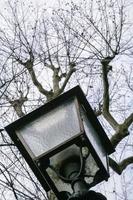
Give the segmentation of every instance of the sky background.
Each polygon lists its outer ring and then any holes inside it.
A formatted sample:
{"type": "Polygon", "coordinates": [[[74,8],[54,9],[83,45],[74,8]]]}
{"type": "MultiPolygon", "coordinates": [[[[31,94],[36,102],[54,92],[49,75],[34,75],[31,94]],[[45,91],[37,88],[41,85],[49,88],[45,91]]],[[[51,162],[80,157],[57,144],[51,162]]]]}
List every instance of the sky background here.
{"type": "MultiPolygon", "coordinates": [[[[98,187],[101,192],[107,190],[107,188],[104,187],[108,187],[108,193],[109,194],[107,194],[109,198],[108,200],[118,200],[116,199],[115,198],[115,192],[119,192],[122,193],[121,188],[122,190],[121,184],[123,184],[122,179],[126,178],[124,179],[128,180],[132,175],[132,172],[133,170],[129,170],[129,173],[126,175],[124,175],[120,176],[116,174],[114,179],[109,179],[108,184],[104,184],[99,187],[98,185],[98,187]],[[117,187],[118,191],[114,191],[114,194],[112,193],[114,185],[114,182],[116,186],[117,184],[117,187]]],[[[42,0],[26,0],[23,2],[27,3],[25,2],[29,3],[32,2],[35,7],[37,7],[35,6],[41,7],[43,6],[47,8],[48,7],[53,7],[58,5],[58,1],[62,6],[62,1],[52,0],[46,0],[48,1],[42,0]]],[[[6,6],[7,1],[5,0],[0,0],[0,11],[4,12],[4,10],[6,6]]],[[[132,11],[133,11],[133,7],[129,6],[128,15],[128,16],[131,21],[133,20],[133,16],[132,11]]],[[[132,196],[133,194],[130,194],[130,199],[125,199],[128,200],[132,200],[132,196]]],[[[132,3],[133,3],[133,0],[128,0],[129,4],[132,3]]],[[[75,2],[78,2],[78,0],[77,1],[75,0],[75,2]]],[[[129,33],[132,34],[132,32],[129,33]]],[[[131,187],[133,188],[132,185],[131,187]]],[[[11,1],[12,3],[12,0],[11,1]]],[[[63,2],[64,4],[64,1],[63,2]]]]}

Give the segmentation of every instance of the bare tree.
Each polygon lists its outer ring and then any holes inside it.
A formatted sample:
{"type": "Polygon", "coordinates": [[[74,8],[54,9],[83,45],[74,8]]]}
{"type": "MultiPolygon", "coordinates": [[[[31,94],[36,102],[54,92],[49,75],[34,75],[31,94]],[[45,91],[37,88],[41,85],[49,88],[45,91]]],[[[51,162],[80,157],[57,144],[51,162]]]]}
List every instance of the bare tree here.
{"type": "MultiPolygon", "coordinates": [[[[57,96],[69,88],[78,83],[84,89],[85,93],[95,112],[108,134],[113,145],[119,153],[110,158],[109,163],[111,168],[120,175],[133,162],[131,137],[133,120],[132,106],[131,102],[133,81],[132,76],[132,61],[133,39],[130,33],[132,28],[128,21],[126,14],[127,10],[131,8],[131,4],[126,5],[123,1],[117,0],[99,1],[91,0],[85,1],[66,3],[65,6],[54,10],[48,15],[47,10],[36,10],[32,4],[26,5],[21,1],[8,2],[4,16],[1,12],[1,20],[4,22],[0,29],[0,55],[1,63],[0,72],[1,72],[0,85],[1,89],[0,94],[1,118],[1,128],[9,123],[57,96]]],[[[14,145],[3,130],[1,129],[1,156],[3,160],[0,165],[0,173],[2,177],[0,182],[1,196],[2,199],[8,199],[8,194],[13,195],[12,199],[46,199],[47,197],[45,193],[38,183],[14,145]],[[24,183],[20,182],[23,178],[24,183]]]]}
{"type": "MultiPolygon", "coordinates": [[[[73,33],[77,37],[86,45],[86,50],[89,46],[89,53],[86,52],[86,57],[91,54],[90,59],[93,54],[96,61],[90,74],[87,72],[89,71],[88,66],[82,70],[89,80],[90,83],[91,76],[100,78],[100,87],[96,87],[93,80],[93,86],[91,85],[87,88],[88,94],[88,100],[90,93],[90,98],[95,109],[97,114],[104,118],[107,130],[111,131],[113,134],[110,135],[110,139],[113,145],[116,150],[122,143],[123,145],[122,150],[126,151],[126,148],[131,141],[131,136],[133,120],[133,116],[131,104],[130,100],[127,99],[132,97],[132,88],[132,83],[131,79],[132,75],[131,60],[127,65],[124,61],[123,58],[131,59],[132,45],[132,36],[130,36],[131,24],[129,25],[126,20],[126,12],[129,8],[123,2],[117,1],[93,1],[87,2],[83,3],[81,1],[79,5],[73,3],[70,7],[67,3],[68,9],[61,9],[61,15],[58,10],[57,14],[61,22],[67,26],[73,33]],[[68,13],[73,15],[75,26],[70,26],[68,19],[68,13]],[[92,97],[92,88],[98,94],[98,90],[100,91],[96,107],[95,105],[95,93],[92,97]],[[91,73],[97,70],[97,73],[91,73]],[[126,98],[127,93],[129,98],[126,98]],[[110,124],[110,129],[108,128],[110,124]],[[126,65],[126,68],[123,66],[126,65]],[[96,75],[98,72],[98,76],[96,75]]],[[[119,174],[121,174],[127,167],[129,165],[133,163],[132,151],[130,148],[130,154],[124,158],[122,151],[120,155],[118,163],[115,159],[110,158],[110,165],[113,170],[119,174]]]]}

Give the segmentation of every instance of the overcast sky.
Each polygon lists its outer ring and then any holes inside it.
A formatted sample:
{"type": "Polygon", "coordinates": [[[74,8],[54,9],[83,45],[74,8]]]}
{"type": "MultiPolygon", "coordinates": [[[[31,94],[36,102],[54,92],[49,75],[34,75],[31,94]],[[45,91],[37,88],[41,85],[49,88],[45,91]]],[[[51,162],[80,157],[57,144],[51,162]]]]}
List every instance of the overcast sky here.
{"type": "MultiPolygon", "coordinates": [[[[24,2],[23,1],[26,3],[31,2],[36,6],[42,7],[40,6],[52,7],[57,6],[58,2],[60,2],[60,5],[62,0],[58,1],[60,0],[18,0],[20,1],[24,2]]],[[[6,6],[7,0],[0,0],[0,11],[4,11],[4,9],[6,6]]],[[[133,8],[133,7],[128,7],[130,8],[128,14],[130,18],[131,20],[133,16],[132,12],[133,8]]],[[[110,186],[110,191],[108,192],[111,192],[113,185],[112,182],[115,180],[110,179],[109,181],[111,188],[110,186]]],[[[114,200],[115,198],[114,199],[112,193],[110,196],[110,199],[107,200],[114,200]]],[[[117,179],[119,179],[120,182],[120,176],[116,175],[117,179]]],[[[126,0],[129,2],[132,2],[133,4],[133,0],[128,0],[130,1],[126,0]]],[[[78,2],[78,0],[75,0],[75,2],[78,2]]],[[[115,184],[118,184],[117,187],[119,187],[119,185],[118,183],[115,184]]],[[[11,3],[13,0],[10,0],[11,3]]],[[[104,191],[104,186],[103,189],[104,191]]],[[[121,191],[121,186],[120,189],[121,191]]]]}

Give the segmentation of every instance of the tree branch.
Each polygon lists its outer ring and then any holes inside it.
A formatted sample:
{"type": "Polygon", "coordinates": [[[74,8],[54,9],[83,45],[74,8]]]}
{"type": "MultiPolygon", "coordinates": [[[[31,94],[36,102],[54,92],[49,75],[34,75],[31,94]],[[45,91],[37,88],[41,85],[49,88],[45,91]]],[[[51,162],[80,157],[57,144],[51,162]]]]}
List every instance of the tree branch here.
{"type": "Polygon", "coordinates": [[[11,105],[14,109],[18,117],[21,117],[25,115],[25,114],[22,109],[23,104],[27,101],[28,101],[27,95],[26,97],[21,96],[20,98],[13,100],[11,100],[7,95],[6,98],[11,105]]]}
{"type": "Polygon", "coordinates": [[[53,68],[53,87],[54,95],[57,96],[59,92],[60,88],[59,87],[60,77],[58,73],[59,73],[59,69],[61,68],[53,68]]]}
{"type": "Polygon", "coordinates": [[[132,113],[127,117],[129,118],[126,118],[123,124],[126,125],[124,126],[128,128],[133,122],[133,113],[132,113]]]}
{"type": "Polygon", "coordinates": [[[122,139],[123,139],[127,136],[129,135],[129,131],[128,130],[129,126],[133,123],[133,113],[128,116],[130,117],[127,117],[123,123],[124,124],[119,125],[117,130],[115,134],[110,138],[112,139],[110,139],[114,147],[116,147],[122,139]]]}
{"type": "Polygon", "coordinates": [[[112,169],[118,174],[121,175],[122,173],[126,168],[127,167],[129,166],[127,165],[133,164],[133,156],[129,157],[125,159],[119,163],[118,163],[111,158],[109,158],[109,164],[112,169]]]}
{"type": "Polygon", "coordinates": [[[32,66],[31,63],[27,63],[27,65],[25,65],[31,77],[33,84],[36,86],[40,93],[41,93],[47,97],[48,100],[49,98],[52,94],[52,92],[50,91],[45,90],[42,85],[37,79],[35,72],[33,68],[33,64],[32,66]]]}
{"type": "Polygon", "coordinates": [[[52,95],[53,95],[52,91],[48,91],[44,89],[42,85],[37,79],[34,69],[33,70],[34,57],[31,52],[30,59],[25,62],[23,62],[18,58],[17,57],[16,61],[25,67],[28,71],[31,77],[33,84],[36,86],[40,93],[41,93],[47,97],[47,100],[50,100],[52,95]]]}
{"type": "Polygon", "coordinates": [[[68,82],[70,78],[74,71],[75,73],[76,69],[72,67],[71,68],[67,74],[63,84],[60,90],[61,94],[63,92],[66,86],[66,85],[68,82]]]}
{"type": "Polygon", "coordinates": [[[110,124],[114,129],[115,130],[117,130],[118,124],[115,119],[114,119],[109,111],[109,100],[110,102],[109,95],[109,89],[108,74],[111,69],[110,68],[109,64],[112,60],[115,57],[113,56],[114,57],[110,57],[104,58],[101,62],[102,66],[103,82],[103,90],[104,88],[103,97],[103,115],[105,118],[110,124]]]}

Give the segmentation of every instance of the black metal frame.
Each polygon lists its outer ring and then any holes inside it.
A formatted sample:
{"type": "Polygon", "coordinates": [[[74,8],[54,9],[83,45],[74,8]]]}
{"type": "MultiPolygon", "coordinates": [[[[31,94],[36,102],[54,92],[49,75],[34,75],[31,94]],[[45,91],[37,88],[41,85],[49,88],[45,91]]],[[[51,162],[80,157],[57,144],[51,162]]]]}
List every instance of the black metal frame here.
{"type": "MultiPolygon", "coordinates": [[[[18,148],[27,162],[38,179],[45,190],[48,191],[51,189],[53,190],[59,200],[61,200],[57,189],[53,182],[47,173],[42,166],[38,164],[45,156],[45,160],[66,148],[67,147],[75,143],[80,142],[81,138],[81,136],[85,136],[85,132],[84,131],[79,109],[80,105],[81,105],[85,108],[87,116],[90,122],[94,128],[96,132],[98,132],[100,140],[103,146],[107,153],[108,154],[110,154],[114,152],[114,150],[111,144],[111,143],[102,127],[94,113],[87,100],[84,94],[79,86],[77,86],[72,89],[61,95],[49,102],[30,113],[14,122],[6,127],[5,128],[7,132],[18,148]],[[75,98],[76,97],[75,103],[76,105],[79,121],[81,132],[79,133],[74,137],[68,141],[62,144],[57,148],[56,148],[51,152],[50,152],[46,155],[41,155],[41,157],[38,157],[37,160],[33,160],[20,140],[21,139],[17,136],[16,131],[17,130],[30,122],[34,120],[39,116],[43,115],[66,101],[71,98],[75,98]]],[[[104,167],[97,154],[88,139],[87,138],[89,148],[92,154],[100,169],[102,169],[103,174],[105,178],[105,180],[107,180],[109,176],[109,174],[104,167]]]]}

